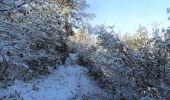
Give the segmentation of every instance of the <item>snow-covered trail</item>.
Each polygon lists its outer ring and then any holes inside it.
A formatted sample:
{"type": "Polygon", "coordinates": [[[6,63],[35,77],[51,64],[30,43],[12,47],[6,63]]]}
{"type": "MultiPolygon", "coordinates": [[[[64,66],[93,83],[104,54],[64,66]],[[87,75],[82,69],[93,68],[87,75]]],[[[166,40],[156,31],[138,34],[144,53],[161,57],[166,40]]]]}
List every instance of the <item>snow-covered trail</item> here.
{"type": "Polygon", "coordinates": [[[12,99],[13,100],[14,98],[24,100],[95,100],[106,100],[107,98],[108,97],[106,92],[99,87],[97,85],[93,80],[92,81],[88,75],[88,70],[84,67],[80,66],[76,64],[76,59],[75,55],[72,54],[66,61],[66,65],[61,66],[51,74],[47,77],[40,79],[33,80],[28,83],[23,82],[21,81],[17,81],[11,86],[6,89],[1,89],[0,91],[0,100],[1,100],[1,98],[7,98],[4,100],[8,100],[12,99]]]}

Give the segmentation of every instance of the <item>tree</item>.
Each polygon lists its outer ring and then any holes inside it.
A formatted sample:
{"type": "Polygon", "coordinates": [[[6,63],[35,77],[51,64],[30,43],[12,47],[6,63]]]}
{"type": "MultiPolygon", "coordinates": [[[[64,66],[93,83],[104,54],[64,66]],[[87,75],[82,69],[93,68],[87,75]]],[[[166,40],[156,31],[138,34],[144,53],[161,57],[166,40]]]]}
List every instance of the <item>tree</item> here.
{"type": "Polygon", "coordinates": [[[135,48],[135,44],[134,43],[135,39],[134,36],[130,36],[129,34],[131,33],[124,33],[126,34],[122,37],[122,41],[123,41],[128,45],[133,48],[135,48]]]}
{"type": "Polygon", "coordinates": [[[67,36],[72,35],[74,35],[73,29],[71,28],[75,27],[73,28],[80,26],[81,26],[82,22],[83,24],[83,19],[89,17],[89,18],[92,17],[92,14],[83,13],[82,11],[89,6],[86,2],[85,0],[50,0],[53,2],[55,1],[57,3],[57,7],[59,7],[59,10],[58,11],[63,18],[65,23],[65,31],[67,36]]]}
{"type": "Polygon", "coordinates": [[[142,45],[146,43],[148,39],[148,32],[146,27],[139,25],[139,26],[136,32],[137,32],[136,35],[136,39],[134,40],[134,44],[137,49],[139,49],[142,45]]]}
{"type": "Polygon", "coordinates": [[[128,33],[125,34],[122,39],[124,40],[122,41],[125,41],[127,45],[128,45],[133,48],[137,50],[144,44],[147,42],[148,38],[148,32],[146,27],[139,25],[138,29],[137,30],[135,35],[133,36],[129,36],[128,33]]]}
{"type": "MultiPolygon", "coordinates": [[[[11,17],[11,11],[22,10],[24,10],[19,8],[21,8],[25,5],[27,4],[32,5],[31,7],[35,8],[33,9],[38,9],[38,7],[35,7],[31,4],[38,4],[42,6],[43,7],[47,5],[48,5],[48,7],[53,5],[53,8],[50,7],[51,11],[50,11],[48,16],[52,15],[50,14],[52,13],[56,14],[57,19],[58,18],[62,17],[62,18],[64,21],[64,28],[67,37],[74,34],[73,29],[74,28],[82,26],[80,27],[82,27],[85,21],[83,20],[86,18],[92,18],[93,14],[89,14],[81,12],[85,9],[85,8],[89,6],[86,2],[85,0],[47,0],[49,1],[45,0],[0,0],[0,13],[2,13],[9,17],[10,19],[11,17]],[[55,8],[55,13],[54,11],[55,8]]],[[[24,14],[26,14],[25,12],[24,14]]]]}

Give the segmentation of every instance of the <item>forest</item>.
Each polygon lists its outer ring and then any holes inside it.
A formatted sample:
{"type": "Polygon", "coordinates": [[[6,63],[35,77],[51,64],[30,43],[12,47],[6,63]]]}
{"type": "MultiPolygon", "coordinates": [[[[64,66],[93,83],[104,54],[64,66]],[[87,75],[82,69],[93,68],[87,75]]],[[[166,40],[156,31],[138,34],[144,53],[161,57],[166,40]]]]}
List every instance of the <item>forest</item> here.
{"type": "MultiPolygon", "coordinates": [[[[85,11],[92,6],[85,0],[0,0],[0,100],[170,100],[170,27],[161,27],[159,22],[154,22],[151,27],[153,29],[150,31],[147,26],[139,24],[134,34],[127,33],[121,34],[115,29],[116,24],[111,25],[101,24],[95,25],[89,21],[94,19],[98,16],[93,12],[85,11]]],[[[170,11],[170,8],[165,6],[165,15],[169,15],[170,11]]],[[[167,23],[170,18],[167,17],[167,23]]]]}

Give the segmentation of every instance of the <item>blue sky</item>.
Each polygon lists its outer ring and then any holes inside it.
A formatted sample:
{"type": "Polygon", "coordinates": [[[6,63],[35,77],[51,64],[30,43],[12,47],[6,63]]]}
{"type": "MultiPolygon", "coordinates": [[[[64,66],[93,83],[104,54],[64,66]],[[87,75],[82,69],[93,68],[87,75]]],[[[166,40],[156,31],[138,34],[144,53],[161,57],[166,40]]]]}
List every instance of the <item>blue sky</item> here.
{"type": "Polygon", "coordinates": [[[166,28],[170,22],[170,21],[166,20],[168,19],[168,15],[166,11],[166,8],[170,7],[170,0],[87,0],[87,2],[90,6],[91,7],[86,10],[89,12],[91,12],[95,14],[97,16],[89,23],[92,23],[92,25],[102,24],[111,25],[115,25],[115,29],[116,31],[120,31],[122,33],[129,32],[133,34],[135,32],[139,25],[140,24],[149,28],[151,28],[151,24],[156,21],[159,23],[161,23],[161,27],[165,27],[166,28]]]}

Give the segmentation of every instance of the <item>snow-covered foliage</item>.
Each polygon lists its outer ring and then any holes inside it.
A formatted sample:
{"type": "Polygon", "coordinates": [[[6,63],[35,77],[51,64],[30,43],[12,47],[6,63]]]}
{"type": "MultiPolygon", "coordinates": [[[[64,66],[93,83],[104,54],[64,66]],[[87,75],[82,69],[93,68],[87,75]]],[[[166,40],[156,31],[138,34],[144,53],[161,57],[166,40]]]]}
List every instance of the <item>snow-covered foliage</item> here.
{"type": "Polygon", "coordinates": [[[147,43],[143,45],[142,46],[138,51],[134,50],[126,45],[126,43],[122,42],[113,30],[108,27],[102,26],[98,26],[97,30],[96,28],[96,32],[98,35],[97,42],[98,46],[94,47],[97,49],[88,48],[79,50],[79,54],[80,58],[79,62],[83,65],[84,65],[88,66],[91,72],[90,73],[94,78],[101,82],[102,86],[114,94],[114,98],[117,99],[125,98],[128,99],[142,99],[146,98],[155,99],[164,99],[168,96],[169,87],[169,48],[168,29],[165,35],[165,39],[158,36],[150,40],[147,40],[147,43]],[[164,88],[164,87],[168,87],[168,88],[164,88]]]}
{"type": "MultiPolygon", "coordinates": [[[[25,80],[28,80],[32,78],[32,76],[36,76],[40,74],[45,74],[49,73],[48,68],[49,66],[55,67],[64,63],[65,59],[67,55],[67,48],[65,34],[63,30],[63,23],[64,23],[61,17],[56,17],[56,11],[58,8],[49,3],[44,0],[42,0],[35,2],[37,1],[26,3],[25,2],[22,6],[18,6],[17,9],[12,9],[8,11],[0,11],[1,14],[0,19],[0,68],[1,66],[0,73],[0,79],[4,81],[7,77],[11,79],[16,77],[21,78],[25,80]]],[[[11,0],[2,0],[2,2],[0,8],[5,9],[9,9],[3,6],[6,6],[5,2],[7,1],[11,1],[12,2],[11,0]]],[[[15,0],[13,2],[20,2],[23,0],[15,0]]]]}

